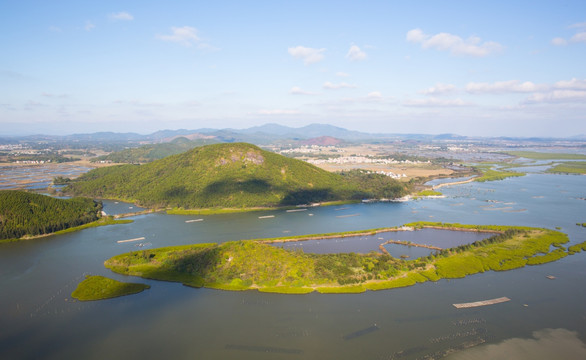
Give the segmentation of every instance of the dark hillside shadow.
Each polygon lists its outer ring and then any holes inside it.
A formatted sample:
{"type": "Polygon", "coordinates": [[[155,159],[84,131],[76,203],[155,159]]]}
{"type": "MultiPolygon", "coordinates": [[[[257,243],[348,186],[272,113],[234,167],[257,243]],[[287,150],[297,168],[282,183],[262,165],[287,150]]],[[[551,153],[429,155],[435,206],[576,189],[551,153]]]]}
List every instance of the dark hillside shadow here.
{"type": "Polygon", "coordinates": [[[204,196],[225,195],[234,192],[242,192],[256,194],[262,194],[270,191],[272,187],[271,184],[264,180],[260,179],[252,179],[244,181],[239,181],[231,179],[229,180],[222,180],[214,182],[208,185],[203,191],[204,196]]]}
{"type": "Polygon", "coordinates": [[[304,189],[302,190],[292,191],[285,196],[279,205],[295,205],[306,204],[325,201],[334,200],[334,195],[330,189],[304,189]]]}

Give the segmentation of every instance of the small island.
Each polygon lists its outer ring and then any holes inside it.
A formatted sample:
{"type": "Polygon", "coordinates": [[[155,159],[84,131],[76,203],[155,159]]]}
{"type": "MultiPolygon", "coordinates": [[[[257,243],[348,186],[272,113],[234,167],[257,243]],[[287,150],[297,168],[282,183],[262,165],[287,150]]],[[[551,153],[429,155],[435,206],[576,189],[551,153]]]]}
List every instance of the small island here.
{"type": "Polygon", "coordinates": [[[0,243],[29,239],[56,234],[61,234],[92,227],[132,222],[132,220],[116,220],[109,216],[102,216],[102,204],[88,198],[81,198],[61,199],[25,191],[9,190],[1,190],[0,195],[0,243]]]}
{"type": "MultiPolygon", "coordinates": [[[[491,270],[502,271],[554,261],[570,254],[562,245],[569,241],[566,234],[548,229],[510,226],[488,226],[418,222],[395,228],[376,229],[357,232],[313,235],[302,237],[236,241],[219,244],[198,244],[137,251],[115,256],[105,262],[106,267],[117,273],[159,280],[180,282],[187,286],[204,287],[227,290],[257,290],[265,292],[290,293],[307,293],[315,291],[322,293],[357,293],[369,290],[380,290],[413,285],[420,282],[462,277],[491,270]],[[277,241],[299,241],[319,238],[323,239],[429,227],[449,230],[492,232],[493,236],[473,243],[439,251],[426,257],[410,260],[398,259],[384,253],[374,252],[366,254],[347,253],[327,254],[312,254],[280,248],[267,243],[277,241]]],[[[572,253],[579,251],[579,247],[574,247],[572,253]]]]}
{"type": "Polygon", "coordinates": [[[88,301],[108,299],[128,295],[139,293],[151,287],[149,285],[137,283],[125,283],[101,276],[87,276],[72,293],[71,296],[76,299],[82,301],[88,301]]]}

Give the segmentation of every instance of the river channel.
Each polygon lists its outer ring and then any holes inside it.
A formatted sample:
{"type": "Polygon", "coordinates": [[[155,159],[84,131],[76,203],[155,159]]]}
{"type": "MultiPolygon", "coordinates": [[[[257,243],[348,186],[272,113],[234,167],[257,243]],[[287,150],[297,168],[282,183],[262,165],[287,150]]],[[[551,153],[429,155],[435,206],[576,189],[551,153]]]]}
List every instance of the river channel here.
{"type": "MultiPolygon", "coordinates": [[[[563,354],[556,358],[586,359],[586,254],[580,253],[552,263],[503,272],[488,272],[464,278],[425,283],[406,288],[337,295],[312,293],[305,295],[266,294],[254,291],[236,292],[191,288],[178,284],[117,275],[104,268],[103,262],[114,255],[143,248],[355,230],[397,226],[414,221],[436,221],[469,224],[496,224],[556,228],[568,234],[572,244],[586,240],[586,229],[575,224],[586,222],[586,176],[530,174],[495,182],[465,184],[441,188],[446,198],[417,200],[404,203],[375,203],[313,208],[300,212],[273,211],[201,216],[182,216],[157,213],[132,217],[134,223],[88,229],[78,232],[0,245],[0,359],[13,359],[387,359],[488,358],[506,350],[506,354],[537,354],[545,358],[550,354],[563,354]],[[85,274],[102,275],[120,280],[147,283],[151,288],[139,294],[95,302],[74,301],[70,295],[85,274]],[[451,304],[489,299],[507,297],[512,301],[478,308],[458,309],[451,304]],[[117,243],[121,240],[142,238],[140,242],[117,243]]],[[[105,201],[105,211],[110,214],[137,211],[135,205],[105,201]]],[[[426,239],[406,239],[426,244],[426,239]]]]}

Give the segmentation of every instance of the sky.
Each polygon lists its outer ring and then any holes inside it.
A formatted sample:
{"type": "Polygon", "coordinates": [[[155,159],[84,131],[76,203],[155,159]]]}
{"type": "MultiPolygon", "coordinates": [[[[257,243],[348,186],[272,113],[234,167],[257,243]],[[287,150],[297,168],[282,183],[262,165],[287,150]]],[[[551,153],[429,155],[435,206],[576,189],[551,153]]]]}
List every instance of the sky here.
{"type": "Polygon", "coordinates": [[[329,124],[353,130],[375,133],[457,134],[475,136],[567,137],[586,134],[586,1],[367,1],[194,1],[103,1],[0,0],[0,136],[35,134],[66,134],[104,131],[148,133],[163,129],[234,128],[240,129],[270,123],[299,127],[314,123],[329,124]]]}

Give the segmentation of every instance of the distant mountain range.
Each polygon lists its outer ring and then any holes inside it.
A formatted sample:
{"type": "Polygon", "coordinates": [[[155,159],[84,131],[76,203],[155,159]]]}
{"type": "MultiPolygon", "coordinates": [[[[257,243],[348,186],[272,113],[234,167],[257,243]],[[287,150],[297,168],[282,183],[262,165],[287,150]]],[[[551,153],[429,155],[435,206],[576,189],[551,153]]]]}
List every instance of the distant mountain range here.
{"type": "MultiPolygon", "coordinates": [[[[191,140],[199,139],[212,140],[219,142],[247,142],[262,145],[285,141],[300,141],[323,137],[329,137],[351,142],[379,141],[384,140],[415,140],[422,141],[473,140],[482,138],[448,134],[431,135],[425,134],[405,134],[369,133],[350,130],[327,124],[312,124],[296,128],[270,123],[264,125],[251,127],[246,129],[218,129],[206,128],[191,130],[186,129],[170,130],[162,130],[146,135],[131,133],[100,132],[88,134],[77,134],[61,136],[41,135],[36,135],[14,138],[0,138],[0,143],[14,143],[17,139],[23,141],[37,141],[95,143],[139,144],[169,142],[179,137],[184,137],[191,140]]],[[[501,140],[545,141],[553,139],[546,138],[498,137],[490,139],[501,140]]],[[[578,135],[564,140],[575,141],[581,141],[586,140],[586,135],[578,135]]]]}

